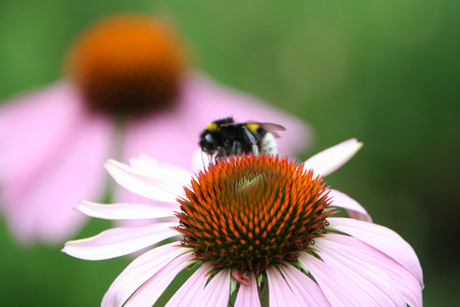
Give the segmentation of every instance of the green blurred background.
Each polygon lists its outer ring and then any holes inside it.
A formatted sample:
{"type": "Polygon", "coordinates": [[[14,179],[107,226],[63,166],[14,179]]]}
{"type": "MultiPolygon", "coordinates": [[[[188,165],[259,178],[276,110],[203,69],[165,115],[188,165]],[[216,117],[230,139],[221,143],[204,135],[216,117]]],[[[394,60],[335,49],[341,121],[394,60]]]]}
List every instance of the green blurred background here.
{"type": "MultiPolygon", "coordinates": [[[[115,12],[137,12],[157,14],[170,20],[182,34],[190,48],[197,66],[221,82],[258,96],[308,121],[315,128],[317,140],[303,158],[348,138],[356,137],[366,144],[357,156],[340,170],[327,178],[329,184],[353,197],[366,207],[376,222],[396,230],[413,246],[419,257],[425,274],[424,306],[453,306],[458,298],[459,277],[460,157],[460,2],[455,0],[319,1],[119,1],[1,0],[0,7],[0,100],[5,101],[10,95],[51,83],[61,77],[63,58],[72,40],[87,27],[100,18],[115,12]]],[[[109,285],[130,260],[126,258],[95,262],[79,260],[60,253],[60,246],[17,247],[10,238],[3,220],[0,225],[0,306],[97,306],[109,285]]],[[[78,237],[93,235],[111,224],[93,220],[78,237]]]]}

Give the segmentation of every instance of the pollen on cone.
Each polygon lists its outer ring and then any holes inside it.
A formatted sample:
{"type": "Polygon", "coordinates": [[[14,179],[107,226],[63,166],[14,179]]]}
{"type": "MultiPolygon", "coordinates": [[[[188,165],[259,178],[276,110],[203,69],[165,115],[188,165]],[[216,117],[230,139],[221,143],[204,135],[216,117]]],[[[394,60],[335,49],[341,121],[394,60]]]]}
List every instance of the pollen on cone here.
{"type": "Polygon", "coordinates": [[[148,16],[120,15],[101,21],[77,39],[70,51],[66,68],[69,76],[74,80],[81,90],[91,110],[113,114],[139,114],[152,110],[162,108],[171,104],[177,96],[180,80],[185,67],[185,62],[182,48],[171,29],[163,22],[148,16]]]}

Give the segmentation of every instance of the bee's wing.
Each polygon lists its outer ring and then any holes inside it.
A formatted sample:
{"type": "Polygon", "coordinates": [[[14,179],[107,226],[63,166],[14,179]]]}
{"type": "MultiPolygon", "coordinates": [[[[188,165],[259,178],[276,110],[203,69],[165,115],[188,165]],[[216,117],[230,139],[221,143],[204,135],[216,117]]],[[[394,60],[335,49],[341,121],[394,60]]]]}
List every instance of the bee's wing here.
{"type": "Polygon", "coordinates": [[[285,131],[286,129],[286,128],[278,124],[272,123],[263,123],[255,121],[247,121],[246,124],[257,124],[259,125],[266,130],[271,133],[274,137],[279,138],[280,138],[280,135],[275,131],[285,131]]]}

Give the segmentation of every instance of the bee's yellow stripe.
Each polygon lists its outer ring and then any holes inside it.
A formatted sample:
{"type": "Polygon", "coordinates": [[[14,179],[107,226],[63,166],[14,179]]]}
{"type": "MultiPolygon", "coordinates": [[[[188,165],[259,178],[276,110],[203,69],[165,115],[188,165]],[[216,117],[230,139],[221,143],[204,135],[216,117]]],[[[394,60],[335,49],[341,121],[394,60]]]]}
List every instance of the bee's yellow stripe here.
{"type": "Polygon", "coordinates": [[[251,124],[247,124],[248,129],[252,132],[255,133],[260,126],[258,125],[260,124],[256,124],[252,123],[251,124]]]}
{"type": "Polygon", "coordinates": [[[206,130],[211,131],[218,131],[220,130],[218,126],[215,122],[211,122],[207,124],[206,129],[206,130]]]}

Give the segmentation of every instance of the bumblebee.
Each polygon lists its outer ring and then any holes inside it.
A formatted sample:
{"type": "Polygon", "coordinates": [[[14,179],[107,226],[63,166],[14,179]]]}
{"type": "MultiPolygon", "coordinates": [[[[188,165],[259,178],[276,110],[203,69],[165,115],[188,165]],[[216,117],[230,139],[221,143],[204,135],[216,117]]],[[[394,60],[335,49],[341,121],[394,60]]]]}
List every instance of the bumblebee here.
{"type": "Polygon", "coordinates": [[[286,129],[280,125],[272,123],[263,123],[252,121],[244,123],[236,123],[231,116],[227,118],[221,119],[209,123],[201,134],[199,144],[202,150],[211,157],[215,155],[216,160],[234,155],[251,154],[257,155],[267,153],[272,155],[277,153],[277,144],[275,139],[280,137],[276,131],[285,131],[286,129]]]}

